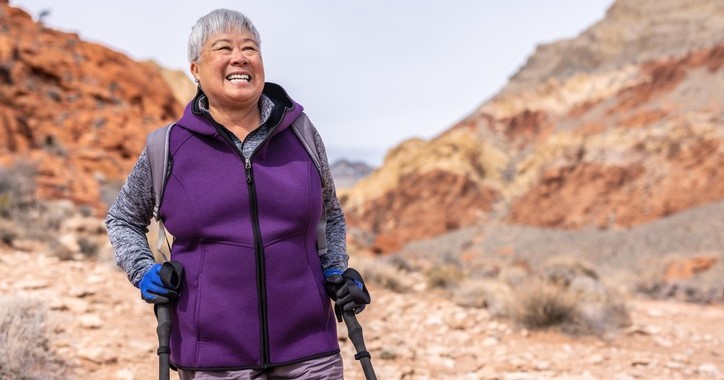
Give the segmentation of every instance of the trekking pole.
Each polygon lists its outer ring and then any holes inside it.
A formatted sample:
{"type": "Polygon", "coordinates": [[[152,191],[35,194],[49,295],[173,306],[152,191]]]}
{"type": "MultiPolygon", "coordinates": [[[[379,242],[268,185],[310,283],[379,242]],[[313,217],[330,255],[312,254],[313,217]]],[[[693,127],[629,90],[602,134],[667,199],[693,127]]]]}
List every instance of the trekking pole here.
{"type": "Polygon", "coordinates": [[[159,380],[170,380],[170,364],[169,359],[170,349],[169,345],[171,325],[171,313],[169,304],[156,304],[156,315],[158,323],[156,329],[159,341],[159,347],[157,351],[159,358],[159,380]]]}
{"type": "MultiPolygon", "coordinates": [[[[157,351],[159,358],[159,380],[169,380],[170,376],[170,362],[169,358],[170,352],[170,334],[172,325],[171,320],[171,303],[161,303],[154,306],[157,319],[157,332],[159,343],[159,347],[157,351]]],[[[173,261],[168,261],[163,263],[160,272],[161,280],[165,287],[176,291],[180,288],[183,276],[183,268],[180,263],[173,261]]]]}
{"type": "Polygon", "coordinates": [[[360,361],[366,380],[377,380],[371,361],[371,355],[367,350],[364,341],[363,332],[362,328],[353,311],[348,312],[344,312],[342,316],[348,330],[348,335],[356,351],[355,359],[360,361]]]}

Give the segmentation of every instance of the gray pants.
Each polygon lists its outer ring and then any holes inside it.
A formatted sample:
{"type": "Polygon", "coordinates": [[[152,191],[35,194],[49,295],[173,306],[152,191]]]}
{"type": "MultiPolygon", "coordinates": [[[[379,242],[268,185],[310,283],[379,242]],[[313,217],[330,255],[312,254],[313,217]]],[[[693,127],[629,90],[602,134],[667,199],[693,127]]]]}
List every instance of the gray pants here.
{"type": "Polygon", "coordinates": [[[314,359],[298,363],[282,366],[272,368],[266,371],[256,370],[251,369],[247,370],[223,371],[190,371],[178,370],[180,380],[271,380],[294,379],[327,380],[339,380],[343,379],[343,366],[342,359],[340,354],[314,359]]]}

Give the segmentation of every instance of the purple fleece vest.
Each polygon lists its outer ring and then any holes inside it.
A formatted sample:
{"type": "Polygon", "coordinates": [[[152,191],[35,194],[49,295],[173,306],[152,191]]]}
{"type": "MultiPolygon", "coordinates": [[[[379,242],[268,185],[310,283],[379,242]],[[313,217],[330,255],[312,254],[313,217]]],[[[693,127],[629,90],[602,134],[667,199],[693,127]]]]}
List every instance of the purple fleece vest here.
{"type": "Polygon", "coordinates": [[[192,112],[190,104],[170,137],[170,150],[173,160],[172,172],[167,183],[160,211],[167,229],[175,238],[171,257],[185,267],[185,278],[174,315],[171,342],[171,362],[181,369],[223,369],[262,368],[328,355],[338,351],[336,324],[330,301],[324,289],[320,260],[316,248],[316,226],[322,211],[322,192],[319,174],[307,152],[289,126],[302,112],[302,107],[293,102],[272,136],[258,150],[252,160],[250,186],[244,163],[230,143],[217,132],[210,120],[192,112]],[[259,259],[255,243],[263,248],[262,260],[259,259]],[[262,240],[255,242],[255,231],[262,240]],[[253,210],[258,210],[258,224],[253,210]]]}

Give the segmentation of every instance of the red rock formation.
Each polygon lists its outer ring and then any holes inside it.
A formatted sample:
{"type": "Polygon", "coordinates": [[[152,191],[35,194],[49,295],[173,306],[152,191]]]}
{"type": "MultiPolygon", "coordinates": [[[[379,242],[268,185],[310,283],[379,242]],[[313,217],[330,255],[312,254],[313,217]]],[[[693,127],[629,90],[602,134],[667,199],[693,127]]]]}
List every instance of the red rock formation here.
{"type": "Polygon", "coordinates": [[[483,215],[490,211],[495,200],[499,197],[499,193],[494,189],[477,184],[468,177],[441,170],[436,170],[424,174],[403,176],[399,185],[398,191],[389,192],[373,200],[361,215],[352,214],[357,226],[376,235],[373,250],[377,252],[389,252],[397,250],[406,242],[446,232],[478,222],[483,215]]]}
{"type": "Polygon", "coordinates": [[[382,167],[347,194],[346,206],[351,226],[372,233],[377,251],[392,252],[405,243],[489,220],[566,229],[624,227],[637,225],[703,204],[724,199],[724,137],[722,100],[724,96],[724,6],[701,0],[617,0],[604,19],[577,38],[542,46],[499,94],[434,140],[402,144],[391,151],[382,167]],[[465,184],[462,188],[440,185],[445,181],[465,184]],[[633,34],[630,23],[637,23],[633,34]]]}
{"type": "Polygon", "coordinates": [[[622,89],[610,102],[615,105],[607,109],[600,104],[577,114],[573,120],[567,122],[575,125],[578,120],[587,118],[587,113],[606,114],[598,121],[609,125],[608,129],[586,134],[579,144],[586,157],[573,159],[558,155],[555,164],[542,164],[540,177],[523,195],[512,201],[508,221],[533,225],[568,228],[578,228],[589,225],[601,227],[618,226],[627,227],[646,222],[702,204],[724,199],[724,135],[717,123],[721,110],[712,109],[706,91],[703,96],[695,94],[683,94],[682,88],[696,88],[705,89],[717,86],[716,82],[705,83],[720,74],[723,45],[692,53],[680,59],[651,62],[643,65],[642,71],[646,80],[639,84],[622,89]],[[611,141],[595,148],[587,148],[593,139],[605,140],[608,136],[611,141]],[[605,163],[618,150],[615,166],[605,163]],[[641,133],[626,132],[631,127],[641,128],[641,133]],[[619,139],[611,138],[618,133],[619,139]]]}
{"type": "Polygon", "coordinates": [[[671,262],[667,265],[665,273],[665,281],[670,282],[689,279],[696,274],[707,271],[713,267],[717,262],[719,258],[719,254],[713,254],[711,255],[704,255],[691,258],[678,259],[671,262]]]}
{"type": "Polygon", "coordinates": [[[182,108],[158,72],[149,66],[135,62],[124,55],[101,46],[81,41],[76,34],[59,32],[45,27],[33,21],[26,12],[0,3],[0,165],[12,165],[16,160],[30,161],[38,166],[38,196],[45,198],[65,198],[91,206],[100,213],[105,207],[100,200],[101,187],[124,179],[144,145],[146,132],[175,118],[182,108]]]}

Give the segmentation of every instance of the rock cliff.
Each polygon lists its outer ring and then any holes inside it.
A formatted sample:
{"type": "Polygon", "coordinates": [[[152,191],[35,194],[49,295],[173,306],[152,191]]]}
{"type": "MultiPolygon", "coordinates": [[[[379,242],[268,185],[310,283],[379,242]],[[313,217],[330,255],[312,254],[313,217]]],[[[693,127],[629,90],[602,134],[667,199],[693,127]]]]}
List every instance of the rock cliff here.
{"type": "Polygon", "coordinates": [[[393,251],[408,242],[491,220],[564,229],[630,227],[705,203],[724,199],[724,109],[724,3],[707,1],[639,1],[619,0],[608,10],[606,18],[573,39],[540,46],[502,91],[456,125],[430,141],[410,140],[390,151],[382,167],[358,184],[345,200],[350,225],[367,232],[366,242],[381,252],[393,251]]]}
{"type": "Polygon", "coordinates": [[[108,187],[116,187],[125,178],[143,147],[147,132],[175,118],[181,111],[181,106],[158,70],[149,65],[140,64],[124,55],[99,45],[82,41],[76,34],[59,32],[45,27],[23,11],[9,6],[6,1],[0,1],[0,166],[16,165],[20,161],[36,166],[37,195],[42,198],[63,198],[87,205],[101,214],[106,206],[101,201],[101,193],[108,187]]]}

